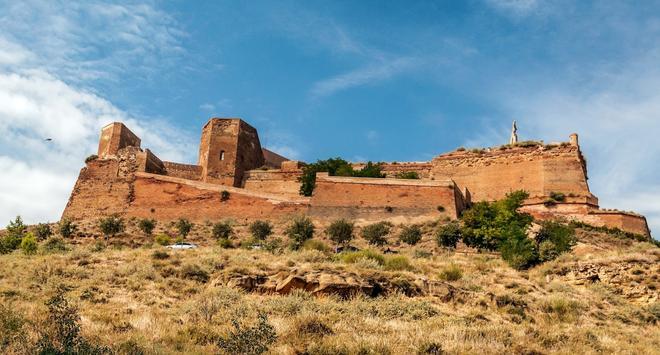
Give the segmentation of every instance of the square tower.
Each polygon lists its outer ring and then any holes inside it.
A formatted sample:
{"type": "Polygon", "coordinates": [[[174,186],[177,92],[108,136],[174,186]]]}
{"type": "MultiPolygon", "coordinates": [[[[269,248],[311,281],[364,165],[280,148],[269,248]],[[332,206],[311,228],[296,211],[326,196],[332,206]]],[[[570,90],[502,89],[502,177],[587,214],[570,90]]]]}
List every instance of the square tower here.
{"type": "Polygon", "coordinates": [[[200,144],[198,164],[202,167],[202,180],[206,182],[241,187],[243,176],[244,171],[258,168],[264,165],[264,157],[258,135],[257,130],[239,118],[212,118],[203,126],[200,144]]]}
{"type": "Polygon", "coordinates": [[[140,148],[141,140],[121,122],[114,122],[102,128],[97,155],[101,158],[117,154],[120,149],[130,146],[140,148]]]}

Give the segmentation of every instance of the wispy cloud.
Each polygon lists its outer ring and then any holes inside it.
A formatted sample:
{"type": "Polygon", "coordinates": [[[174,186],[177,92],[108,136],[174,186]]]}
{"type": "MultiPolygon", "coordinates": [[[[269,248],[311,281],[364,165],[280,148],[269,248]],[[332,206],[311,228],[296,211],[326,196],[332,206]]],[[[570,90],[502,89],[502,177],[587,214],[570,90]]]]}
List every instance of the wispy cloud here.
{"type": "Polygon", "coordinates": [[[310,92],[313,98],[320,98],[333,95],[337,92],[354,87],[372,84],[386,80],[407,70],[414,67],[418,63],[418,59],[406,57],[389,60],[385,60],[370,64],[368,66],[361,68],[326,79],[320,81],[314,84],[310,92]]]}
{"type": "Polygon", "coordinates": [[[486,3],[500,11],[506,14],[514,16],[523,16],[528,14],[532,12],[537,9],[540,4],[539,0],[486,0],[486,3]]]}

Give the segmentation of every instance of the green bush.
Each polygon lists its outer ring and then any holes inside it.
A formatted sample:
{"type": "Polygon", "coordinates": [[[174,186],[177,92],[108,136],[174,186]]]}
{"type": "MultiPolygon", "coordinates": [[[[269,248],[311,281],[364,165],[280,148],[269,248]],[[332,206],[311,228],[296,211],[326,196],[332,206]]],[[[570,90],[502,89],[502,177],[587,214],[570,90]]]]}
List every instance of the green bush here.
{"type": "Polygon", "coordinates": [[[439,227],[436,233],[436,241],[438,246],[446,248],[456,248],[457,243],[461,238],[461,229],[459,223],[454,221],[443,226],[439,227]]]}
{"type": "Polygon", "coordinates": [[[152,258],[157,260],[161,260],[168,259],[170,256],[168,252],[163,250],[155,250],[152,254],[152,258]]]}
{"type": "Polygon", "coordinates": [[[26,349],[28,345],[27,343],[28,339],[27,335],[26,326],[27,322],[21,314],[17,313],[11,305],[0,303],[0,352],[7,354],[15,353],[11,350],[26,349]]]}
{"type": "Polygon", "coordinates": [[[420,226],[416,225],[412,225],[410,226],[404,226],[399,235],[399,239],[403,242],[409,245],[415,245],[422,239],[422,234],[420,226]]]}
{"type": "Polygon", "coordinates": [[[225,222],[219,222],[214,224],[212,229],[212,233],[213,237],[219,240],[222,239],[229,239],[233,234],[234,233],[233,228],[229,222],[227,221],[223,221],[225,222]]]}
{"type": "Polygon", "coordinates": [[[500,245],[499,249],[501,256],[509,265],[515,269],[520,270],[528,268],[538,263],[539,259],[538,252],[536,246],[532,240],[526,236],[525,232],[513,232],[511,235],[504,239],[500,245]]]}
{"type": "Polygon", "coordinates": [[[322,252],[329,252],[332,250],[331,249],[327,244],[322,241],[313,239],[312,239],[305,241],[302,246],[302,249],[307,250],[316,250],[322,252]]]}
{"type": "Polygon", "coordinates": [[[396,256],[386,257],[384,264],[384,269],[390,271],[411,271],[415,269],[410,262],[407,257],[400,255],[396,256]]]}
{"type": "Polygon", "coordinates": [[[395,178],[400,179],[420,179],[420,177],[418,173],[414,171],[407,171],[405,172],[400,172],[395,175],[395,178]]]}
{"type": "Polygon", "coordinates": [[[361,259],[366,259],[375,261],[379,265],[385,265],[385,257],[381,254],[373,250],[365,249],[365,250],[350,252],[344,252],[337,254],[336,259],[344,263],[351,264],[358,262],[361,259]]]}
{"type": "Polygon", "coordinates": [[[463,273],[459,266],[455,264],[451,264],[443,269],[440,273],[439,276],[441,280],[448,281],[456,281],[462,278],[463,274],[463,273]]]}
{"type": "Polygon", "coordinates": [[[184,218],[180,218],[176,223],[176,228],[178,232],[178,234],[181,238],[185,238],[193,228],[194,224],[188,220],[184,218]]]}
{"type": "Polygon", "coordinates": [[[266,221],[256,220],[251,224],[249,228],[252,235],[255,239],[264,241],[267,238],[272,234],[272,225],[266,221]]]}
{"type": "Polygon", "coordinates": [[[308,217],[302,216],[297,216],[292,222],[286,230],[285,233],[291,241],[291,248],[295,250],[299,249],[306,241],[312,239],[314,232],[315,228],[312,221],[308,217]]]}
{"type": "Polygon", "coordinates": [[[13,221],[10,221],[6,228],[6,232],[4,236],[0,241],[0,253],[5,254],[17,249],[20,245],[23,237],[27,230],[27,226],[23,222],[21,217],[17,216],[13,221]]]}
{"type": "Polygon", "coordinates": [[[530,214],[520,213],[516,210],[522,206],[522,202],[529,196],[525,191],[516,191],[507,195],[505,199],[494,202],[477,202],[470,208],[461,215],[462,226],[461,230],[463,241],[467,246],[494,251],[498,249],[500,243],[510,235],[524,233],[532,222],[533,219],[530,214]]]}
{"type": "Polygon", "coordinates": [[[85,158],[84,162],[87,163],[88,163],[97,159],[99,155],[93,154],[85,158]]]}
{"type": "Polygon", "coordinates": [[[166,234],[158,234],[155,238],[155,242],[160,245],[164,246],[169,245],[173,242],[172,241],[171,237],[166,234]]]}
{"type": "Polygon", "coordinates": [[[20,246],[23,252],[27,255],[31,255],[35,254],[38,248],[37,240],[35,236],[31,233],[27,233],[22,239],[20,246]]]}
{"type": "Polygon", "coordinates": [[[554,192],[550,192],[549,197],[553,200],[558,202],[562,202],[565,201],[566,195],[560,192],[556,192],[552,191],[554,192]]]}
{"type": "Polygon", "coordinates": [[[246,354],[255,355],[262,354],[268,351],[271,344],[276,341],[277,335],[273,326],[269,324],[268,319],[266,314],[261,313],[258,317],[258,323],[251,327],[245,327],[240,324],[238,320],[232,319],[234,330],[223,336],[217,342],[219,348],[229,354],[246,354]]]}
{"type": "Polygon", "coordinates": [[[151,236],[157,222],[153,219],[141,219],[138,223],[138,227],[145,235],[146,236],[151,236]]]}
{"type": "Polygon", "coordinates": [[[181,278],[193,280],[202,283],[207,283],[210,277],[209,273],[196,264],[188,264],[183,266],[180,272],[180,276],[181,278]]]}
{"type": "Polygon", "coordinates": [[[218,241],[218,246],[219,246],[224,249],[229,249],[233,247],[233,245],[230,239],[226,238],[219,238],[218,241]]]}
{"type": "Polygon", "coordinates": [[[387,241],[386,237],[390,232],[390,228],[391,224],[387,222],[378,222],[364,227],[361,232],[362,238],[366,240],[368,244],[378,246],[386,245],[387,241]]]}
{"type": "Polygon", "coordinates": [[[385,176],[381,170],[381,164],[377,164],[369,162],[360,170],[354,170],[351,164],[345,160],[340,158],[333,158],[325,160],[318,160],[316,163],[308,164],[303,168],[303,172],[299,180],[301,183],[300,194],[306,196],[311,196],[315,186],[317,172],[327,172],[331,176],[348,176],[363,177],[384,178],[385,176]]]}
{"type": "Polygon", "coordinates": [[[16,216],[14,220],[9,222],[9,223],[6,227],[6,233],[9,235],[15,236],[19,238],[22,238],[23,234],[27,232],[27,227],[23,222],[21,217],[20,216],[16,216]]]}
{"type": "Polygon", "coordinates": [[[570,251],[576,242],[575,231],[573,227],[553,221],[546,221],[541,223],[541,229],[535,238],[538,248],[539,258],[541,262],[552,260],[561,254],[570,251]]]}
{"type": "Polygon", "coordinates": [[[52,235],[52,231],[50,225],[48,224],[43,223],[39,223],[34,229],[34,234],[36,238],[38,241],[42,241],[46,239],[52,235]]]}
{"type": "Polygon", "coordinates": [[[66,251],[67,249],[66,244],[63,238],[54,236],[49,238],[42,244],[43,251],[44,250],[48,252],[57,252],[66,251]]]}
{"type": "Polygon", "coordinates": [[[353,234],[354,224],[343,219],[339,219],[331,223],[325,231],[329,238],[329,239],[338,244],[348,245],[353,238],[353,234]]]}
{"type": "Polygon", "coordinates": [[[221,201],[224,201],[222,202],[229,200],[230,196],[230,195],[229,191],[225,190],[224,189],[221,193],[221,201]]]}
{"type": "Polygon", "coordinates": [[[115,235],[123,232],[125,228],[124,222],[122,218],[117,215],[112,215],[107,217],[99,219],[99,227],[104,236],[106,240],[110,237],[114,237],[115,235]]]}
{"type": "Polygon", "coordinates": [[[60,221],[59,226],[59,233],[62,237],[67,238],[69,238],[73,236],[77,229],[77,225],[74,224],[72,220],[65,218],[60,221]]]}

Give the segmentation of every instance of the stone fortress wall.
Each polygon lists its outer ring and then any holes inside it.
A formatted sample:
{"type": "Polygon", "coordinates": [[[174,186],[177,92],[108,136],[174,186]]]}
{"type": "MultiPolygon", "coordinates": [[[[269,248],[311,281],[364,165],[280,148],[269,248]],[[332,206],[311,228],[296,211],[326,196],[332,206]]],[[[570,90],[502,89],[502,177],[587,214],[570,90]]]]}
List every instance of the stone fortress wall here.
{"type": "MultiPolygon", "coordinates": [[[[577,135],[572,135],[569,142],[549,145],[535,144],[510,145],[471,151],[458,150],[440,155],[429,162],[399,162],[383,163],[384,179],[337,177],[318,173],[316,187],[311,198],[298,195],[304,163],[291,160],[261,147],[257,130],[240,119],[213,118],[203,127],[197,165],[164,162],[151,152],[140,148],[140,139],[121,123],[114,123],[102,128],[97,159],[89,162],[81,171],[63,216],[76,219],[95,218],[113,213],[144,218],[174,219],[183,217],[199,221],[222,218],[252,218],[275,219],[302,213],[325,219],[344,217],[362,221],[404,218],[412,220],[446,218],[455,219],[474,201],[490,201],[504,198],[508,192],[523,189],[531,194],[522,209],[541,219],[559,218],[574,219],[598,226],[614,227],[639,234],[650,235],[645,218],[633,213],[598,209],[598,200],[588,189],[586,164],[578,144],[577,135]],[[397,173],[416,171],[421,179],[416,180],[396,179],[397,173]],[[565,199],[548,204],[548,197],[561,192],[565,199]],[[222,199],[222,191],[230,192],[230,198],[222,199]]],[[[354,163],[358,170],[364,163],[354,163]]]]}

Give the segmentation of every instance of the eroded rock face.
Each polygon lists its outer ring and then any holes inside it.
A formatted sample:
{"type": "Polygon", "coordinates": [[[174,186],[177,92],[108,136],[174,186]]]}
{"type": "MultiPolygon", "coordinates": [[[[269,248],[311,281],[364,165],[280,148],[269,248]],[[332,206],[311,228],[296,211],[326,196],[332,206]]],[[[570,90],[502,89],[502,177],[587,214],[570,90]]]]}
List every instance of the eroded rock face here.
{"type": "Polygon", "coordinates": [[[297,290],[305,291],[317,296],[326,295],[333,295],[345,298],[357,295],[363,295],[371,297],[390,294],[397,292],[410,296],[429,296],[438,297],[445,301],[449,301],[459,296],[464,296],[467,292],[442,281],[429,280],[422,278],[388,277],[384,275],[374,276],[362,276],[332,272],[301,272],[293,270],[289,272],[281,272],[270,275],[230,275],[223,279],[219,279],[214,282],[214,286],[227,285],[225,286],[241,289],[247,292],[253,292],[273,294],[288,294],[297,290]]]}

